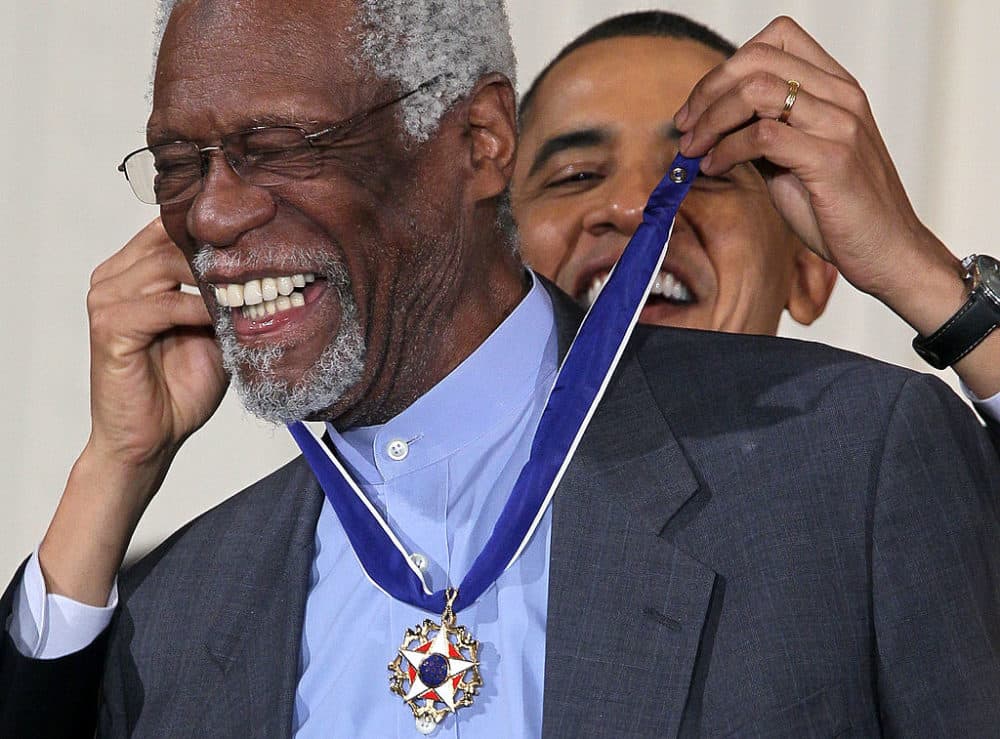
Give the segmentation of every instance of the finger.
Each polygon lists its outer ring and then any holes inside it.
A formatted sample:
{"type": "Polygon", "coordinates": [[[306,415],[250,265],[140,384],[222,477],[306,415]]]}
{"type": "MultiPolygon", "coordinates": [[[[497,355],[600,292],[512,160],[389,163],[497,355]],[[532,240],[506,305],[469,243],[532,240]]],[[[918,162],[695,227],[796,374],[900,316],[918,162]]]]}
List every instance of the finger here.
{"type": "Polygon", "coordinates": [[[124,302],[166,291],[177,290],[182,285],[195,285],[189,265],[181,253],[175,249],[153,251],[135,262],[125,270],[98,283],[88,293],[88,307],[92,309],[113,303],[124,302]]]}
{"type": "MultiPolygon", "coordinates": [[[[692,157],[703,156],[726,135],[758,119],[778,119],[783,112],[790,87],[782,78],[770,74],[758,73],[746,79],[712,103],[702,114],[695,127],[682,137],[680,147],[683,154],[692,157]]],[[[850,112],[799,88],[785,122],[808,134],[830,140],[854,140],[864,123],[850,112]]]]}
{"type": "Polygon", "coordinates": [[[90,314],[91,337],[95,350],[99,348],[114,354],[126,354],[149,345],[155,337],[167,331],[183,327],[208,327],[214,323],[202,299],[198,296],[190,295],[177,291],[159,293],[130,301],[117,303],[101,307],[90,314]]]}
{"type": "Polygon", "coordinates": [[[139,260],[155,252],[168,249],[177,250],[162,224],[161,218],[157,217],[138,232],[119,250],[95,268],[91,276],[91,286],[95,285],[126,270],[139,260]]]}
{"type": "Polygon", "coordinates": [[[763,43],[776,47],[805,60],[829,73],[847,81],[854,81],[853,76],[803,28],[791,18],[786,16],[778,16],[746,43],[763,43]]]}
{"type": "Polygon", "coordinates": [[[748,80],[752,81],[764,76],[774,76],[784,81],[785,91],[775,99],[783,104],[789,80],[794,79],[814,96],[840,104],[860,114],[868,105],[864,94],[856,84],[829,73],[807,61],[775,47],[765,44],[755,43],[742,48],[733,58],[711,70],[697,83],[690,94],[675,123],[679,129],[686,132],[694,127],[706,109],[720,97],[748,80]]]}
{"type": "Polygon", "coordinates": [[[844,154],[852,151],[852,147],[816,137],[767,117],[726,136],[702,159],[702,171],[708,176],[717,176],[742,163],[764,159],[777,166],[791,171],[801,178],[832,167],[844,154]]]}

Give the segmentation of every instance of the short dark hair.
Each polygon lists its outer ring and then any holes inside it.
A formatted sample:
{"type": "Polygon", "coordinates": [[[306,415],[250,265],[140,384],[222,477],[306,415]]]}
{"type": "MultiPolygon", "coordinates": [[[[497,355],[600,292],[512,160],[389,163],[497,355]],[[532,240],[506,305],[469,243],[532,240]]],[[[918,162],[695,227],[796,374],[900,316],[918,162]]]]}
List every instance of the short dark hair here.
{"type": "Polygon", "coordinates": [[[661,37],[692,40],[721,53],[728,58],[736,52],[738,47],[711,29],[682,15],[663,11],[643,11],[619,15],[603,21],[592,27],[565,46],[537,77],[520,100],[519,122],[523,123],[539,86],[557,63],[579,48],[601,40],[623,37],[661,37]]]}

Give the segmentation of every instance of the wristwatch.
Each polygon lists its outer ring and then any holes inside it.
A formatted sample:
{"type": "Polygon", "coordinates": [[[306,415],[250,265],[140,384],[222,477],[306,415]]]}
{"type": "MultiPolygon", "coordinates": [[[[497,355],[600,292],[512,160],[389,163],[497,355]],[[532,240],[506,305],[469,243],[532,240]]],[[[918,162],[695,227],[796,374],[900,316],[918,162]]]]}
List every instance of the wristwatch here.
{"type": "Polygon", "coordinates": [[[918,336],[913,339],[913,349],[934,368],[943,369],[956,363],[972,350],[1000,325],[1000,262],[987,255],[972,255],[961,261],[966,272],[965,281],[970,289],[969,297],[963,306],[940,328],[928,337],[918,336]]]}

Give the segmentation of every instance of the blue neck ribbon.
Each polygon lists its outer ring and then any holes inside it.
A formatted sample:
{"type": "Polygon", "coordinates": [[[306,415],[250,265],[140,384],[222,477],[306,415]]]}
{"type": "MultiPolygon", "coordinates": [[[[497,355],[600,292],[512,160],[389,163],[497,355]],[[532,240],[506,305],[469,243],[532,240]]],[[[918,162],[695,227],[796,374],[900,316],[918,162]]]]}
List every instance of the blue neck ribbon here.
{"type": "MultiPolygon", "coordinates": [[[[660,269],[676,214],[697,175],[700,160],[678,155],[648,200],[641,223],[583,321],[557,375],[531,446],[529,459],[522,470],[486,544],[461,583],[453,609],[456,613],[474,603],[518,557],[542,518],[619,361],[660,269]]],[[[446,589],[430,593],[421,574],[389,527],[331,451],[303,423],[295,422],[288,427],[337,515],[367,577],[389,596],[431,613],[442,613],[446,604],[446,589]]]]}

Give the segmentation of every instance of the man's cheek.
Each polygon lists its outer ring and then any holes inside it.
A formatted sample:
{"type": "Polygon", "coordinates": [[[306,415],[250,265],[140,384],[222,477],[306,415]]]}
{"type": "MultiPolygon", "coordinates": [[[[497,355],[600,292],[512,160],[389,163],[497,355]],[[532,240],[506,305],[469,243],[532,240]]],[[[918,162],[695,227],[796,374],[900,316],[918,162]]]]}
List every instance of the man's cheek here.
{"type": "Polygon", "coordinates": [[[560,220],[558,216],[540,217],[536,215],[526,221],[522,233],[522,246],[526,260],[533,268],[550,278],[554,278],[557,267],[571,250],[569,229],[560,220]]]}

